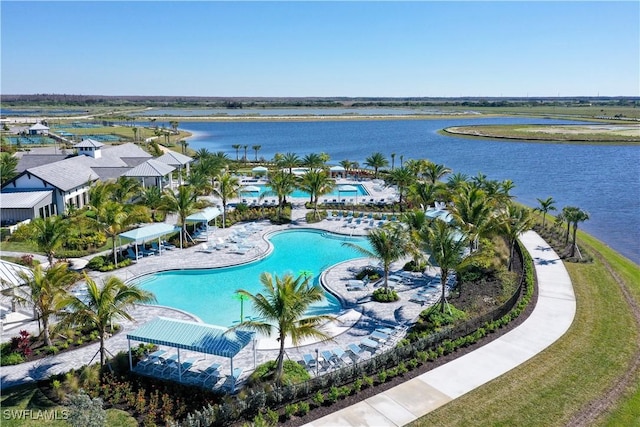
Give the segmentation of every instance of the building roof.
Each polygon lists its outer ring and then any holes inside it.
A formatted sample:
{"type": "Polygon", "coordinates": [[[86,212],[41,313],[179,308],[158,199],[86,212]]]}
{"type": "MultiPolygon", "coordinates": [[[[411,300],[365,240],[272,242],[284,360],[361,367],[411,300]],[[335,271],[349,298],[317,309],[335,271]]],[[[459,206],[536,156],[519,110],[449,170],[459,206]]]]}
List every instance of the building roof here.
{"type": "Polygon", "coordinates": [[[48,164],[63,160],[70,156],[67,154],[25,154],[20,157],[16,170],[19,173],[31,168],[48,164]]]}
{"type": "Polygon", "coordinates": [[[187,223],[200,222],[208,222],[222,214],[219,208],[213,207],[208,207],[203,210],[190,215],[185,218],[187,223]]]}
{"type": "Polygon", "coordinates": [[[167,164],[173,166],[179,166],[186,165],[194,160],[190,157],[173,151],[169,151],[160,156],[156,160],[167,164]]]}
{"type": "Polygon", "coordinates": [[[218,326],[201,323],[158,317],[146,323],[135,330],[127,334],[127,339],[150,343],[225,357],[232,358],[254,339],[255,333],[241,329],[231,330],[218,326]]]}
{"type": "Polygon", "coordinates": [[[0,193],[0,207],[3,209],[13,208],[14,209],[25,209],[32,208],[45,198],[51,195],[53,190],[47,190],[45,191],[20,191],[4,192],[0,193]]]}
{"type": "Polygon", "coordinates": [[[90,158],[85,156],[78,156],[45,165],[27,169],[26,173],[33,175],[64,191],[67,191],[83,185],[90,181],[99,180],[99,176],[90,168],[90,158]]]}
{"type": "Polygon", "coordinates": [[[103,156],[109,156],[121,158],[129,157],[134,158],[152,158],[153,156],[138,146],[132,143],[123,143],[125,144],[107,146],[103,148],[102,153],[103,156]]]}
{"type": "Polygon", "coordinates": [[[74,145],[74,148],[99,148],[104,146],[105,144],[102,143],[98,141],[88,138],[87,139],[83,139],[81,142],[74,145]]]}
{"type": "Polygon", "coordinates": [[[32,272],[30,268],[3,260],[0,260],[0,282],[7,285],[14,286],[19,286],[25,283],[23,279],[20,276],[20,272],[31,276],[32,272]]]}
{"type": "Polygon", "coordinates": [[[134,177],[162,177],[167,175],[173,171],[176,168],[156,160],[151,159],[133,168],[127,172],[123,174],[123,176],[134,177]]]}

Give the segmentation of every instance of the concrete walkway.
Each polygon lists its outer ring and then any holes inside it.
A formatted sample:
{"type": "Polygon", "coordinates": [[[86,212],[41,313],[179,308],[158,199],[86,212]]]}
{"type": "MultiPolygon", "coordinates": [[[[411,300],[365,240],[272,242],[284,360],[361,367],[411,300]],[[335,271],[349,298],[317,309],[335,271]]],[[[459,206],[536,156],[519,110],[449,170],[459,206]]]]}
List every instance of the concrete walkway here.
{"type": "Polygon", "coordinates": [[[538,303],[529,318],[514,330],[470,353],[395,387],[356,404],[309,423],[305,426],[401,426],[411,422],[466,393],[500,376],[535,356],[560,338],[570,327],[576,311],[576,302],[570,277],[558,256],[537,233],[530,231],[521,235],[521,241],[534,260],[539,289],[538,303]]]}

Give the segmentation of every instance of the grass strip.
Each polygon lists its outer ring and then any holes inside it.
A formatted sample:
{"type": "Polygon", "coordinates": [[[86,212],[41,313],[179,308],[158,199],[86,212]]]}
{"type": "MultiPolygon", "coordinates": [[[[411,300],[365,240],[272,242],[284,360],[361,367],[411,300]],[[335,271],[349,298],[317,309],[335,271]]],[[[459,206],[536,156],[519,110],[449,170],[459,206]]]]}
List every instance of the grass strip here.
{"type": "MultiPolygon", "coordinates": [[[[566,264],[572,280],[577,300],[577,310],[576,317],[569,331],[559,340],[540,354],[519,367],[414,422],[412,426],[442,425],[447,426],[513,426],[563,426],[586,405],[604,395],[629,368],[638,350],[640,331],[620,288],[601,260],[597,258],[593,264],[566,264]]],[[[623,279],[637,299],[638,292],[638,266],[603,245],[595,239],[582,234],[594,251],[598,251],[623,279]]],[[[611,417],[604,421],[605,425],[628,425],[614,424],[637,411],[637,391],[625,397],[611,417]]]]}

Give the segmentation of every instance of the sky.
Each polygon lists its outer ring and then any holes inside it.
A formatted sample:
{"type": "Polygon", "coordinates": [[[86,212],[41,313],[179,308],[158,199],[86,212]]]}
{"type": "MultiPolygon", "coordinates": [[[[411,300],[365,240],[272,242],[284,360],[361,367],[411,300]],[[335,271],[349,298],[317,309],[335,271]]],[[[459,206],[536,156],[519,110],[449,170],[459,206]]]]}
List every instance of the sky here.
{"type": "Polygon", "coordinates": [[[46,2],[1,0],[0,94],[28,94],[43,93],[95,95],[299,97],[312,96],[327,97],[592,96],[640,96],[640,1],[615,2],[571,1],[374,2],[356,1],[306,2],[250,2],[94,1],[46,2]]]}

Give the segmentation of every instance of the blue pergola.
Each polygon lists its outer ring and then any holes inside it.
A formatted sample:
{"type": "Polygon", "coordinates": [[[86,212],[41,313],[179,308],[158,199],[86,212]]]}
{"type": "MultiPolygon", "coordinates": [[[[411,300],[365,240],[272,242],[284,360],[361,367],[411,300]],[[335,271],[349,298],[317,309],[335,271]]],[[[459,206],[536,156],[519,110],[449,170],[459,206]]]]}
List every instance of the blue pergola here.
{"type": "MultiPolygon", "coordinates": [[[[173,225],[164,223],[156,223],[131,230],[119,234],[119,238],[129,242],[135,242],[136,258],[138,254],[138,250],[137,245],[153,240],[158,239],[158,240],[162,237],[175,232],[178,232],[182,229],[173,225]]],[[[162,245],[158,244],[161,251],[162,245]]],[[[180,234],[181,240],[183,236],[180,234]]],[[[182,239],[181,241],[181,249],[182,247],[182,239]]]]}
{"type": "MultiPolygon", "coordinates": [[[[230,329],[208,324],[161,317],[157,317],[141,326],[137,329],[127,334],[129,354],[130,369],[132,369],[131,340],[161,345],[177,349],[178,359],[178,367],[181,367],[180,352],[181,349],[230,358],[230,374],[233,375],[233,358],[245,347],[255,339],[255,332],[238,329],[230,329]]],[[[181,381],[182,373],[179,369],[179,377],[181,381]]],[[[254,366],[255,364],[255,345],[254,347],[254,366]]]]}

